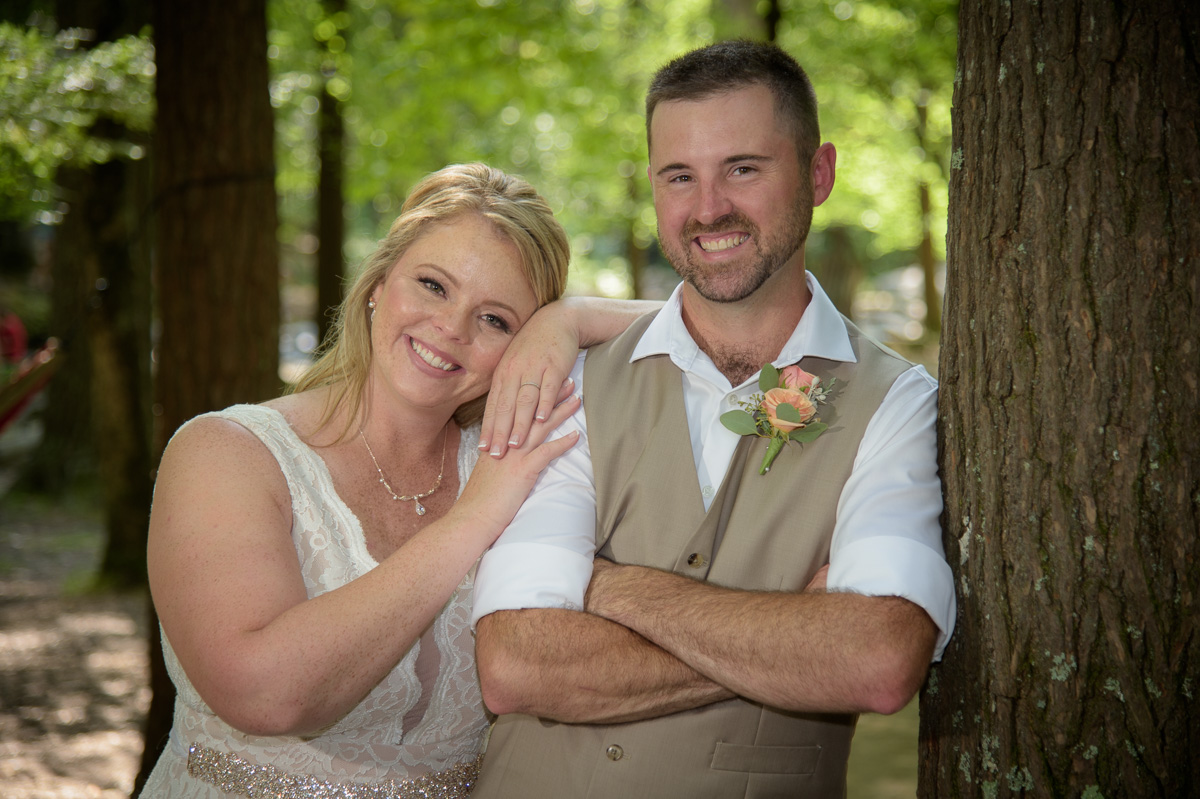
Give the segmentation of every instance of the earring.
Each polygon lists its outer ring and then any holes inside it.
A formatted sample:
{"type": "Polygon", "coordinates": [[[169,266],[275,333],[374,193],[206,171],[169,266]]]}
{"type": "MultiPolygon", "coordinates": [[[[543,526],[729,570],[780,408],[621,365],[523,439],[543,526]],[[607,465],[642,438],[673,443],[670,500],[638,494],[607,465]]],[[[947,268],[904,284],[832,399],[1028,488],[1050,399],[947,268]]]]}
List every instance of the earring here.
{"type": "Polygon", "coordinates": [[[369,322],[373,324],[374,317],[375,315],[376,303],[373,298],[369,298],[368,307],[371,311],[369,322]]]}

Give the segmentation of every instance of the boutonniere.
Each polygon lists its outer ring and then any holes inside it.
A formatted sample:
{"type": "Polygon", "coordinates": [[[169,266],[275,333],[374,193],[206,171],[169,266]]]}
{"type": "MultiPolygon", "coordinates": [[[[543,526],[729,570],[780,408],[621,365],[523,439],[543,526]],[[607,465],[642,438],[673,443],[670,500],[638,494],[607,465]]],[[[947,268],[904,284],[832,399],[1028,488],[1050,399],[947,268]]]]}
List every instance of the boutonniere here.
{"type": "Polygon", "coordinates": [[[759,381],[760,392],[751,396],[749,400],[739,402],[743,409],[726,412],[719,418],[723,425],[738,435],[754,435],[771,440],[758,473],[765,474],[787,441],[805,442],[814,440],[829,427],[818,419],[818,406],[826,403],[836,379],[831,380],[828,386],[822,386],[819,378],[805,371],[797,365],[788,366],[781,370],[768,363],[761,370],[759,381]]]}

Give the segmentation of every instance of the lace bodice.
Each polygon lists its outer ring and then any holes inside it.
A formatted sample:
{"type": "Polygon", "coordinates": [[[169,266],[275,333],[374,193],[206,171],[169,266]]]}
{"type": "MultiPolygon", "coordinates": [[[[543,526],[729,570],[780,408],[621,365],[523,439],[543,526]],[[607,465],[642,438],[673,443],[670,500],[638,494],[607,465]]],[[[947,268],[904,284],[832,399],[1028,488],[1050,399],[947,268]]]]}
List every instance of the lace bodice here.
{"type": "MultiPolygon", "coordinates": [[[[186,758],[187,749],[195,744],[235,755],[254,764],[269,765],[288,773],[341,783],[366,783],[406,779],[473,760],[479,752],[487,723],[475,671],[473,639],[469,627],[469,605],[473,574],[468,574],[430,629],[371,693],[336,723],[310,737],[257,737],[238,732],[216,716],[201,698],[182,669],[165,634],[162,641],[166,665],[178,692],[170,749],[186,758]]],[[[235,421],[254,433],[276,458],[286,479],[292,502],[292,535],[308,595],[312,598],[348,583],[378,565],[369,553],[359,520],[337,494],[324,460],[298,438],[279,412],[264,406],[239,405],[210,415],[235,421]]],[[[460,486],[465,484],[477,457],[478,427],[464,430],[458,456],[460,486]]],[[[181,792],[172,773],[170,794],[151,793],[149,783],[143,796],[225,796],[212,786],[186,777],[194,791],[181,792]]]]}

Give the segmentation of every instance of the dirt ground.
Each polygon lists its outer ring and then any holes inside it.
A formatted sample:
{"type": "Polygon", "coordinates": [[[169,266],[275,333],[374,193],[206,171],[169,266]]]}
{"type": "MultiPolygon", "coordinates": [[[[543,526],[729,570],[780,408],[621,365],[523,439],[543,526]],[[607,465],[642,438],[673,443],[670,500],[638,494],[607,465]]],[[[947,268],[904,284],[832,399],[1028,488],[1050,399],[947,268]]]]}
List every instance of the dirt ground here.
{"type": "Polygon", "coordinates": [[[140,727],[149,703],[145,595],[88,594],[83,590],[98,561],[102,539],[98,515],[84,506],[57,507],[10,494],[0,497],[0,795],[6,799],[122,799],[131,793],[142,750],[140,727]]]}

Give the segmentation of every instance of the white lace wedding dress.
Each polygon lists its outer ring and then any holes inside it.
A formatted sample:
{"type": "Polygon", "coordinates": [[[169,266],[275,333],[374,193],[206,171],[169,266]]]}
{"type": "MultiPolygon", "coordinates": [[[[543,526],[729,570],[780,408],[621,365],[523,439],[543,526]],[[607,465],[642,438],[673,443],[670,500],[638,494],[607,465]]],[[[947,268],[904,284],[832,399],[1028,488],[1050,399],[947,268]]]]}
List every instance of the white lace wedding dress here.
{"type": "MultiPolygon", "coordinates": [[[[473,639],[468,624],[473,574],[468,575],[430,628],[399,664],[364,700],[333,725],[308,737],[261,737],[244,734],[224,723],[202,700],[183,671],[165,635],[163,649],[168,671],[178,690],[172,731],[166,748],[140,796],[151,799],[249,797],[356,799],[395,799],[466,796],[473,785],[487,723],[475,671],[473,639]]],[[[335,492],[327,467],[317,453],[301,442],[279,413],[263,406],[241,405],[210,415],[237,421],[259,437],[279,462],[291,493],[294,520],[292,534],[309,597],[316,596],[350,582],[378,565],[368,553],[360,522],[335,492]]],[[[458,455],[460,486],[464,484],[477,458],[478,426],[464,431],[458,455]]]]}

